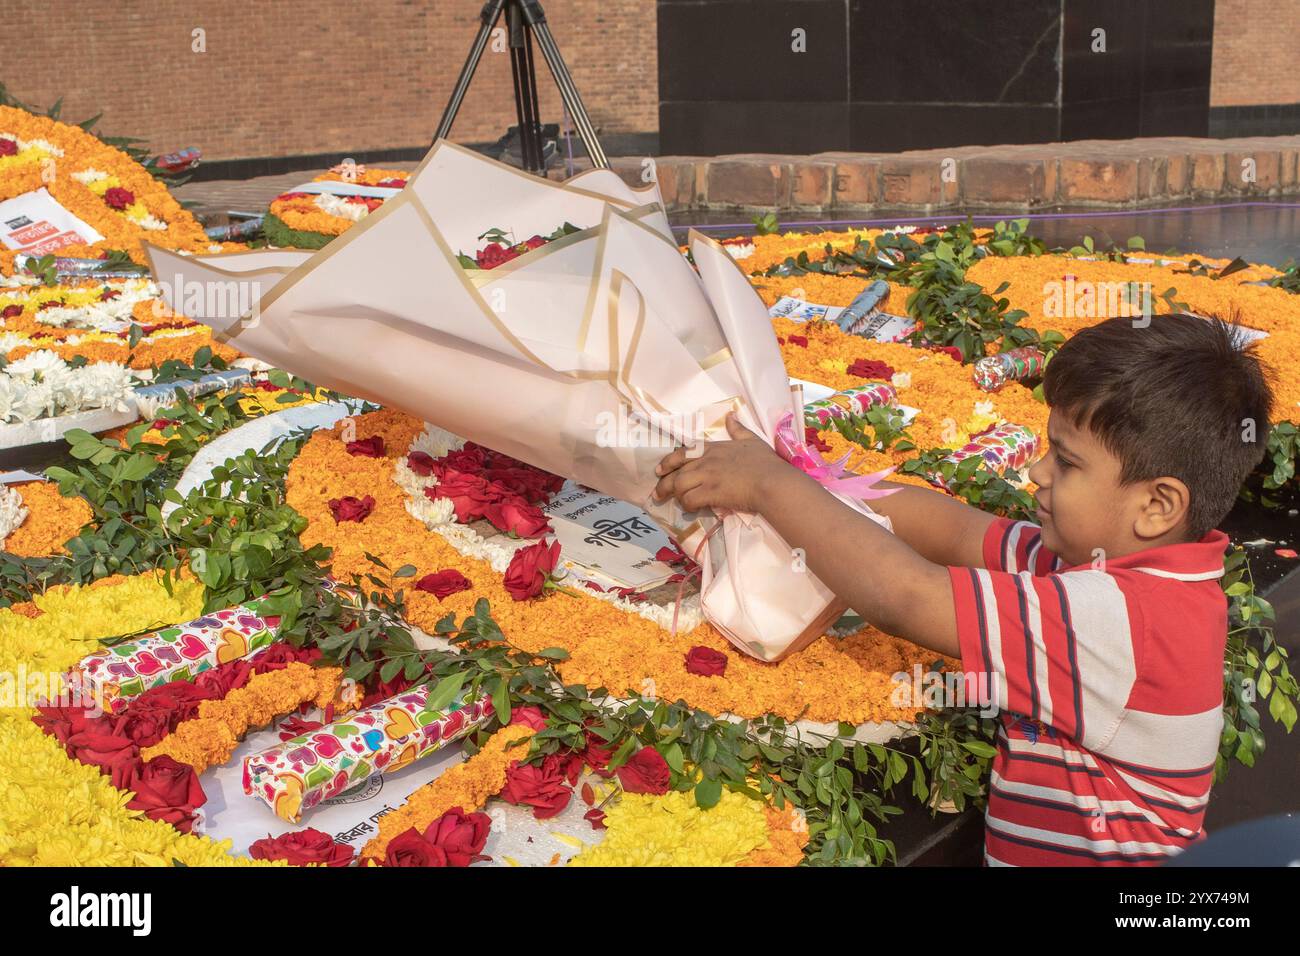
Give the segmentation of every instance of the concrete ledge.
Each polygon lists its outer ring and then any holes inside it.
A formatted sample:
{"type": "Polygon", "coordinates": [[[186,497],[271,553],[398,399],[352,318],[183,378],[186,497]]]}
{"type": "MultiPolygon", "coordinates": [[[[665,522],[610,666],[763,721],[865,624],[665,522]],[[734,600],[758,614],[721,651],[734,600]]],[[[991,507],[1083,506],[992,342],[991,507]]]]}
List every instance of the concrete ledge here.
{"type": "MultiPolygon", "coordinates": [[[[762,155],[753,154],[710,157],[657,157],[653,169],[670,210],[777,210],[867,212],[877,209],[929,211],[988,208],[1030,210],[1060,206],[1114,208],[1165,205],[1175,200],[1220,200],[1300,196],[1300,136],[1230,139],[1166,138],[958,148],[885,154],[827,152],[808,156],[762,155]]],[[[644,185],[647,168],[644,156],[611,159],[612,167],[633,186],[644,185]]],[[[551,178],[564,178],[564,169],[556,169],[551,178]]]]}

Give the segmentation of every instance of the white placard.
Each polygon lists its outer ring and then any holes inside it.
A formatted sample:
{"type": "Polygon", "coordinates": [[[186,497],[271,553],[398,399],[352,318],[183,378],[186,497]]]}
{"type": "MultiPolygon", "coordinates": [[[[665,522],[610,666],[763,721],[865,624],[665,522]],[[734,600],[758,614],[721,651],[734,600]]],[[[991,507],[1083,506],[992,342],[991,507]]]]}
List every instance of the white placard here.
{"type": "Polygon", "coordinates": [[[578,576],[606,587],[610,584],[642,590],[664,583],[674,572],[674,568],[654,558],[659,549],[671,545],[669,538],[643,509],[567,480],[561,490],[541,507],[550,519],[561,546],[561,561],[565,568],[578,576]]]}
{"type": "MultiPolygon", "coordinates": [[[[817,304],[789,296],[784,296],[769,309],[769,316],[775,318],[786,318],[796,322],[805,322],[821,320],[836,322],[844,308],[817,304]]],[[[881,342],[898,342],[907,337],[915,328],[915,321],[908,317],[882,312],[871,320],[863,330],[855,334],[860,337],[871,338],[881,342]]]]}
{"type": "Polygon", "coordinates": [[[61,205],[43,187],[0,203],[0,240],[6,248],[37,256],[53,253],[63,247],[76,244],[89,244],[102,241],[104,237],[61,205]]]}

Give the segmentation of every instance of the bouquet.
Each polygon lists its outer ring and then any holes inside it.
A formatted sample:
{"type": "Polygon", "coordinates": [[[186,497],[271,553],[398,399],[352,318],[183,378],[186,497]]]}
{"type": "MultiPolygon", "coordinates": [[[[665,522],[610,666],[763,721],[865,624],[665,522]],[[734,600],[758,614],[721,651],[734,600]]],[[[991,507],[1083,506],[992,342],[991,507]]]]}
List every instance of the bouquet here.
{"type": "Polygon", "coordinates": [[[468,439],[645,508],[701,567],[701,610],[738,648],[763,660],[777,660],[821,635],[845,608],[763,519],[745,513],[683,513],[674,502],[654,503],[655,465],[676,443],[725,439],[728,410],[866,515],[862,489],[802,447],[802,396],[790,385],[765,307],[723,246],[693,231],[689,243],[695,268],[678,251],[655,184],[634,191],[609,170],[592,170],[559,184],[526,174],[442,140],[434,145],[401,192],[317,254],[285,251],[186,257],[150,248],[151,265],[173,307],[185,308],[184,290],[236,285],[255,305],[233,314],[210,314],[215,295],[195,295],[187,314],[214,327],[216,339],[321,385],[409,412],[468,439]],[[453,250],[476,249],[487,224],[505,222],[520,236],[554,235],[557,222],[576,226],[472,279],[453,250]]]}

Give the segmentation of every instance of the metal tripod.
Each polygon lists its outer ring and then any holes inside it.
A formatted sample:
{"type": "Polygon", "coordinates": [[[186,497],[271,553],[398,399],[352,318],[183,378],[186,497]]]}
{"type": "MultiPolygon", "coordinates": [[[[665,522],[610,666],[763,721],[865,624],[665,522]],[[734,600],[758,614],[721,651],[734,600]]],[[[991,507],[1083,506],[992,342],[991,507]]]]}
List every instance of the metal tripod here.
{"type": "Polygon", "coordinates": [[[481,25],[437,128],[435,140],[448,136],[474,74],[503,10],[506,15],[522,156],[524,169],[544,176],[545,169],[532,41],[535,36],[558,87],[562,98],[595,167],[608,168],[608,161],[576,87],[547,24],[544,10],[538,0],[486,0],[480,15],[481,25]]]}

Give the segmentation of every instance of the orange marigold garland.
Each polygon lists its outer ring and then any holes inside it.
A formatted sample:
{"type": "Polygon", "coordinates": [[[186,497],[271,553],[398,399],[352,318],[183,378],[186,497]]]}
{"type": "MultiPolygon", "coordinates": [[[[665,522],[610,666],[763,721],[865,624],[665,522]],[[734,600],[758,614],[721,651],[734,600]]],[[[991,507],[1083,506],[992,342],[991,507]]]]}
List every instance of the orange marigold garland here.
{"type": "Polygon", "coordinates": [[[91,520],[93,513],[88,503],[80,497],[64,498],[59,492],[57,483],[37,481],[14,485],[29,513],[24,522],[4,540],[4,550],[21,557],[40,557],[66,553],[64,543],[74,537],[91,520]]]}
{"type": "Polygon", "coordinates": [[[247,730],[269,724],[277,717],[310,703],[324,709],[336,701],[340,694],[342,670],[334,667],[317,667],[294,661],[281,669],[254,675],[245,686],[231,691],[224,699],[204,701],[200,706],[197,717],[180,723],[173,732],[157,744],[142,751],[141,758],[146,761],[163,754],[192,767],[200,774],[209,767],[227,763],[247,730]]]}

